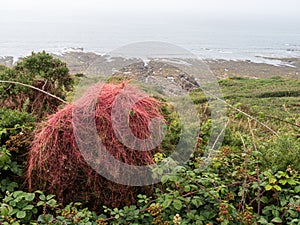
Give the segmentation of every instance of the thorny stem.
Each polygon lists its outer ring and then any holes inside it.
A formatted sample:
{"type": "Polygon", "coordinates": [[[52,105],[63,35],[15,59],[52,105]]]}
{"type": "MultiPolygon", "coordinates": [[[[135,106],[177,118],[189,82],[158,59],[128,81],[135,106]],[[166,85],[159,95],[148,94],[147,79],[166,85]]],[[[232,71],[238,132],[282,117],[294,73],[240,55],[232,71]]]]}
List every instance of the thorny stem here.
{"type": "MultiPolygon", "coordinates": [[[[239,206],[239,212],[240,210],[241,205],[242,206],[242,210],[244,213],[245,207],[244,209],[246,197],[245,196],[246,190],[247,180],[247,176],[245,173],[243,184],[242,196],[241,203],[239,206]]],[[[239,133],[241,140],[243,144],[243,148],[244,150],[243,154],[245,157],[245,169],[247,172],[248,161],[246,156],[247,152],[247,151],[246,147],[245,142],[241,134],[239,133]]]]}
{"type": "Polygon", "coordinates": [[[31,88],[32,89],[39,91],[56,99],[66,104],[67,104],[69,103],[64,100],[54,95],[43,90],[38,88],[31,85],[26,84],[14,81],[10,81],[0,80],[0,83],[4,83],[13,84],[19,85],[31,88]]]}
{"type": "MultiPolygon", "coordinates": [[[[258,203],[257,210],[258,215],[260,215],[261,205],[261,198],[260,181],[259,175],[260,173],[258,161],[259,159],[257,155],[256,160],[256,172],[258,187],[258,195],[257,199],[258,203]]],[[[255,143],[255,138],[252,127],[251,126],[250,120],[248,120],[249,127],[251,134],[253,142],[253,144],[255,151],[257,151],[257,147],[255,143]]]]}

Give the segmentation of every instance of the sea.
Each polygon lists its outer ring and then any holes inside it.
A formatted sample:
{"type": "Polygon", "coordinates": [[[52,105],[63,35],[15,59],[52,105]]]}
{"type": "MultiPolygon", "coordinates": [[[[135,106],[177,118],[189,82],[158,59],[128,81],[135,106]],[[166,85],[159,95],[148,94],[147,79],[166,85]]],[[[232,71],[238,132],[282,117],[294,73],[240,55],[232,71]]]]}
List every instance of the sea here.
{"type": "Polygon", "coordinates": [[[60,54],[71,51],[92,52],[103,54],[107,53],[125,45],[145,41],[161,41],[176,45],[183,48],[204,59],[249,60],[253,62],[280,65],[285,64],[278,58],[300,58],[300,22],[296,19],[283,20],[274,18],[260,19],[217,18],[205,18],[195,15],[176,16],[166,17],[152,15],[147,17],[141,15],[128,17],[114,16],[114,18],[96,15],[89,17],[69,19],[64,20],[46,19],[37,20],[33,19],[16,20],[12,18],[5,21],[0,21],[1,28],[0,41],[0,57],[13,56],[15,60],[35,52],[44,50],[51,53],[60,54]]]}

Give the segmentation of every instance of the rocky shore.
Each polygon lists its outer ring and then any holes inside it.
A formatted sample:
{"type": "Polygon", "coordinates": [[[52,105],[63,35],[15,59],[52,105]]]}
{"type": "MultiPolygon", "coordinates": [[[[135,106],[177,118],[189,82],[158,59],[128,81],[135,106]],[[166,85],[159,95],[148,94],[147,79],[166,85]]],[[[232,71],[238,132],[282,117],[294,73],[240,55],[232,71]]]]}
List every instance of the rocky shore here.
{"type": "Polygon", "coordinates": [[[8,67],[12,67],[14,62],[14,58],[10,56],[6,56],[4,57],[0,57],[0,65],[3,65],[8,67]]]}
{"type": "MultiPolygon", "coordinates": [[[[273,59],[288,63],[288,65],[277,66],[269,64],[263,63],[256,63],[249,61],[244,61],[222,60],[205,60],[205,62],[209,67],[213,73],[217,78],[223,78],[235,76],[248,77],[258,78],[261,77],[271,77],[278,76],[296,78],[300,78],[300,58],[268,58],[273,59]]],[[[90,68],[88,67],[94,66],[96,62],[100,62],[103,60],[107,60],[104,56],[98,55],[94,53],[89,53],[72,52],[57,56],[56,56],[67,63],[72,73],[87,73],[90,68]]]]}
{"type": "MultiPolygon", "coordinates": [[[[287,77],[300,78],[300,58],[280,58],[264,57],[268,59],[279,60],[287,63],[291,66],[286,65],[278,66],[273,65],[264,63],[255,63],[248,60],[244,61],[224,60],[220,59],[212,60],[208,59],[204,61],[209,67],[216,77],[220,78],[224,78],[233,76],[252,77],[269,77],[278,76],[287,77]]],[[[93,53],[87,52],[70,52],[60,55],[53,55],[58,58],[59,58],[67,63],[70,69],[71,73],[87,73],[91,66],[96,64],[94,62],[100,62],[108,59],[104,56],[93,53]]],[[[14,64],[14,58],[10,56],[5,57],[0,57],[0,65],[4,65],[10,67],[14,64]]]]}
{"type": "MultiPolygon", "coordinates": [[[[112,59],[107,56],[95,54],[96,53],[74,52],[71,52],[60,55],[53,55],[56,57],[67,63],[71,73],[76,74],[82,74],[86,76],[107,75],[108,70],[110,73],[111,67],[120,65],[125,63],[128,67],[117,69],[115,73],[110,75],[119,75],[138,80],[145,83],[159,87],[163,93],[171,96],[183,94],[185,92],[198,87],[199,79],[206,79],[206,77],[195,78],[173,66],[169,65],[166,63],[158,63],[154,61],[150,61],[146,64],[142,61],[137,62],[136,60],[130,61],[123,58],[114,58],[112,59]],[[108,64],[107,68],[104,67],[108,64]]],[[[203,65],[205,65],[217,79],[222,79],[235,76],[241,77],[264,78],[278,76],[290,78],[300,79],[300,58],[284,58],[282,59],[272,58],[267,59],[279,60],[285,63],[284,65],[278,66],[262,63],[255,63],[248,60],[244,61],[222,60],[204,60],[203,65]]],[[[14,61],[13,57],[2,57],[0,60],[0,64],[10,67],[12,66],[14,61]]]]}

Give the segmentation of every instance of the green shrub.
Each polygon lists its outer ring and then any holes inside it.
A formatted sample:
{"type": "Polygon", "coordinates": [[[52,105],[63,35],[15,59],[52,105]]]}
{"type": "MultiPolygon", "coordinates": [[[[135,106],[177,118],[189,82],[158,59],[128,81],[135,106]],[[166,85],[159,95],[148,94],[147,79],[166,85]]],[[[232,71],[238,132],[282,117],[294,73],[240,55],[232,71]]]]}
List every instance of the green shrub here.
{"type": "Polygon", "coordinates": [[[20,165],[14,160],[12,158],[10,151],[7,150],[5,146],[1,146],[3,147],[0,147],[0,174],[1,178],[0,183],[0,199],[7,191],[11,192],[15,190],[15,189],[19,187],[18,183],[13,180],[14,175],[15,176],[21,176],[21,175],[23,171],[20,165]]]}
{"type": "Polygon", "coordinates": [[[0,108],[0,145],[4,145],[7,140],[12,136],[16,135],[23,131],[28,130],[32,130],[34,126],[34,123],[36,119],[36,117],[26,112],[22,112],[17,110],[13,110],[4,108],[0,108]]]}
{"type": "Polygon", "coordinates": [[[7,67],[3,65],[0,65],[0,72],[1,72],[7,69],[7,67]]]}
{"type": "Polygon", "coordinates": [[[27,149],[30,144],[31,140],[31,133],[34,127],[35,117],[28,113],[10,109],[0,108],[0,177],[1,175],[0,184],[0,197],[7,191],[11,192],[15,190],[19,185],[22,181],[21,177],[23,172],[23,169],[26,165],[26,160],[27,158],[23,155],[27,153],[27,149]]]}
{"type": "MultiPolygon", "coordinates": [[[[31,85],[37,88],[41,89],[58,97],[65,99],[68,92],[72,90],[73,86],[73,80],[65,63],[45,52],[38,53],[34,53],[30,56],[26,57],[15,65],[12,69],[7,69],[0,73],[0,80],[20,82],[21,83],[31,85]]],[[[13,84],[0,83],[0,90],[1,94],[0,98],[2,106],[5,106],[13,109],[17,109],[21,110],[24,106],[24,104],[27,105],[26,111],[32,112],[40,116],[40,117],[46,113],[50,113],[56,111],[57,106],[62,103],[58,100],[43,93],[21,85],[13,84]]]]}
{"type": "Polygon", "coordinates": [[[275,171],[280,170],[284,171],[290,166],[300,172],[300,139],[295,137],[290,134],[285,134],[276,139],[272,139],[268,142],[265,142],[260,145],[261,153],[262,151],[263,165],[267,168],[273,169],[275,171]]]}

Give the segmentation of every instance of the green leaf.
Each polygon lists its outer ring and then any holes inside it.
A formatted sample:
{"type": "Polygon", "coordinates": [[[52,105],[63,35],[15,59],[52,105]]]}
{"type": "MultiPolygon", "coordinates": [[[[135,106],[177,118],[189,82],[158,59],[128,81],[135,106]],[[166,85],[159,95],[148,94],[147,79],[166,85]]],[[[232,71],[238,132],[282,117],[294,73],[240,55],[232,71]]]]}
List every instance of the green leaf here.
{"type": "Polygon", "coordinates": [[[187,215],[188,218],[193,220],[195,218],[195,214],[190,212],[188,212],[187,215]]]}
{"type": "Polygon", "coordinates": [[[220,162],[215,162],[213,165],[215,169],[217,169],[222,166],[222,163],[220,162]]]}
{"type": "Polygon", "coordinates": [[[261,155],[261,152],[257,151],[252,151],[252,156],[256,157],[257,156],[261,155]]]}
{"type": "Polygon", "coordinates": [[[272,184],[276,183],[277,179],[274,177],[270,177],[269,179],[269,183],[272,184]]]}
{"type": "Polygon", "coordinates": [[[294,190],[295,190],[296,193],[299,193],[300,191],[300,185],[298,186],[296,186],[294,190]]]}
{"type": "Polygon", "coordinates": [[[23,195],[24,192],[22,191],[17,191],[13,192],[13,197],[16,198],[22,195],[23,195]]]}
{"type": "Polygon", "coordinates": [[[169,175],[164,175],[161,179],[161,181],[163,184],[167,182],[169,178],[169,175]]]}
{"type": "Polygon", "coordinates": [[[165,208],[169,207],[170,203],[171,205],[172,199],[168,198],[167,199],[166,198],[162,204],[163,208],[165,208]]]}
{"type": "Polygon", "coordinates": [[[189,192],[191,188],[189,187],[191,186],[185,186],[184,189],[185,192],[189,192]]]}
{"type": "Polygon", "coordinates": [[[267,203],[269,200],[267,196],[262,196],[260,200],[262,201],[260,202],[267,203]]]}
{"type": "Polygon", "coordinates": [[[24,211],[18,211],[16,215],[17,218],[21,219],[26,217],[26,212],[24,211]]]}
{"type": "Polygon", "coordinates": [[[19,200],[16,204],[16,206],[18,209],[22,209],[28,205],[28,202],[27,202],[23,200],[20,201],[19,200]]]}
{"type": "Polygon", "coordinates": [[[80,202],[75,202],[74,205],[76,207],[81,206],[83,204],[80,202]]]}
{"type": "Polygon", "coordinates": [[[279,180],[279,183],[283,185],[285,185],[287,182],[287,180],[279,180]]]}
{"type": "Polygon", "coordinates": [[[39,201],[37,204],[37,206],[45,205],[43,204],[46,202],[43,201],[39,201]]]}
{"type": "Polygon", "coordinates": [[[264,174],[266,177],[272,177],[273,176],[271,172],[269,171],[265,171],[264,174]]]}
{"type": "Polygon", "coordinates": [[[35,197],[35,194],[33,193],[28,193],[25,198],[27,201],[33,201],[35,197]]]}
{"type": "Polygon", "coordinates": [[[47,194],[46,200],[50,200],[51,199],[54,197],[55,197],[55,195],[49,194],[48,196],[47,194]]]}
{"type": "Polygon", "coordinates": [[[271,222],[278,223],[282,223],[282,222],[281,218],[277,217],[276,217],[272,219],[271,222]]]}
{"type": "Polygon", "coordinates": [[[38,218],[38,222],[45,223],[49,223],[53,221],[53,215],[49,214],[45,214],[47,215],[40,215],[38,218]]]}
{"type": "Polygon", "coordinates": [[[272,186],[274,187],[274,189],[278,190],[276,191],[281,191],[282,190],[280,186],[276,185],[272,186]]]}
{"type": "Polygon", "coordinates": [[[8,216],[9,210],[8,212],[8,208],[4,207],[2,207],[1,209],[0,207],[0,212],[2,216],[8,216]]]}
{"type": "Polygon", "coordinates": [[[52,199],[48,201],[47,202],[48,205],[53,207],[56,206],[57,202],[55,199],[52,199]]]}
{"type": "Polygon", "coordinates": [[[44,218],[45,217],[42,213],[42,215],[39,215],[38,220],[38,222],[45,223],[46,223],[46,222],[44,218]]]}
{"type": "Polygon", "coordinates": [[[290,178],[287,180],[290,185],[296,185],[297,184],[295,180],[291,178],[290,178]]]}
{"type": "Polygon", "coordinates": [[[24,210],[31,210],[35,207],[32,205],[27,205],[27,206],[22,209],[24,210]]]}
{"type": "Polygon", "coordinates": [[[202,199],[198,199],[200,198],[196,196],[196,198],[195,196],[192,200],[192,202],[197,208],[203,204],[201,200],[202,199]]]}
{"type": "Polygon", "coordinates": [[[169,180],[173,182],[178,181],[178,177],[174,175],[172,176],[171,177],[170,175],[169,180]]]}
{"type": "Polygon", "coordinates": [[[265,190],[268,191],[272,189],[274,187],[272,185],[268,184],[265,186],[265,190]]]}
{"type": "Polygon", "coordinates": [[[40,200],[45,201],[46,200],[46,196],[43,194],[42,194],[39,196],[40,200]]]}
{"type": "Polygon", "coordinates": [[[279,178],[283,177],[287,177],[287,174],[286,173],[282,171],[279,171],[274,175],[279,178]]]}
{"type": "Polygon", "coordinates": [[[258,221],[259,223],[264,224],[268,224],[268,222],[265,218],[261,217],[258,221]]]}
{"type": "Polygon", "coordinates": [[[181,201],[176,199],[176,200],[173,201],[173,205],[175,209],[179,211],[180,209],[181,211],[182,206],[182,202],[181,201]]]}
{"type": "Polygon", "coordinates": [[[38,212],[37,208],[34,208],[30,211],[34,214],[36,214],[38,212]]]}
{"type": "Polygon", "coordinates": [[[42,194],[43,194],[43,192],[39,190],[38,190],[36,191],[35,192],[35,193],[42,194]]]}

